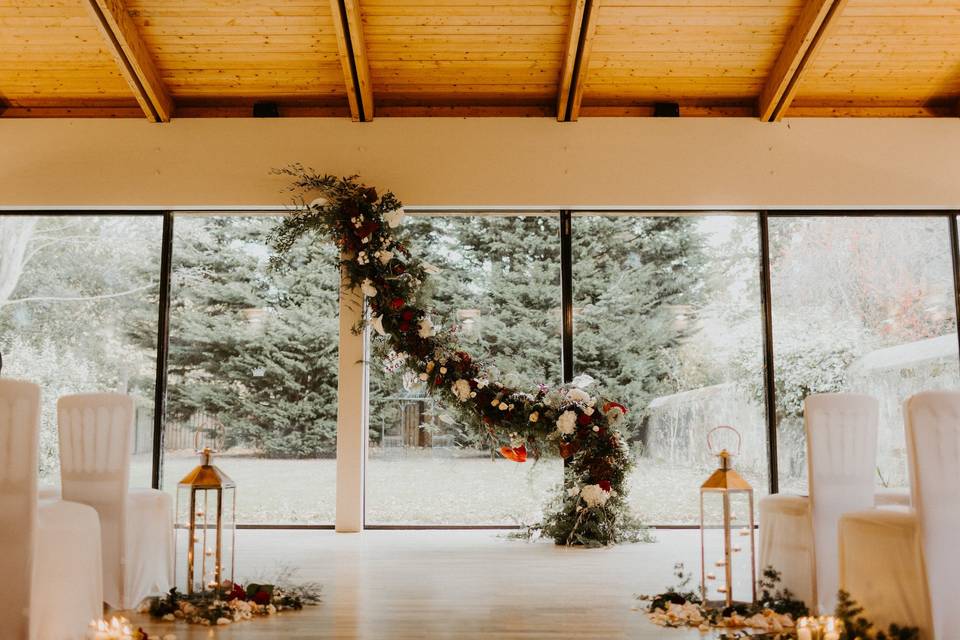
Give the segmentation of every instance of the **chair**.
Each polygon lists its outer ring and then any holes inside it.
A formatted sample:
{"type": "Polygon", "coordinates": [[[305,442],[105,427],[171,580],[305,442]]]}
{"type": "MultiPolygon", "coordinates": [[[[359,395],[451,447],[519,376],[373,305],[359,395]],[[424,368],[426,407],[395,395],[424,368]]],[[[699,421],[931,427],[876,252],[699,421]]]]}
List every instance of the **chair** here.
{"type": "Polygon", "coordinates": [[[840,533],[841,583],[880,626],[896,623],[920,627],[923,638],[944,639],[957,638],[960,627],[960,610],[958,606],[956,580],[960,572],[960,557],[955,550],[956,535],[960,527],[960,391],[935,391],[916,394],[906,401],[904,411],[913,509],[894,511],[870,510],[848,514],[842,519],[840,533]]]}
{"type": "Polygon", "coordinates": [[[100,517],[103,553],[104,601],[116,610],[134,608],[147,596],[165,593],[172,585],[173,557],[173,510],[170,496],[155,489],[128,489],[131,439],[134,417],[134,400],[128,395],[107,393],[64,396],[58,402],[62,491],[64,499],[93,506],[100,517]]]}
{"type": "Polygon", "coordinates": [[[839,582],[837,547],[837,529],[840,518],[845,512],[872,507],[874,503],[874,483],[879,404],[875,398],[859,394],[837,393],[811,395],[805,399],[804,412],[808,463],[809,497],[780,495],[767,496],[760,501],[761,567],[772,566],[781,572],[783,584],[813,609],[823,614],[833,613],[839,582]]]}
{"type": "Polygon", "coordinates": [[[102,616],[102,589],[99,521],[96,512],[88,506],[56,500],[37,501],[37,484],[40,389],[36,384],[0,379],[0,550],[0,574],[3,578],[4,594],[0,601],[0,619],[3,625],[2,638],[14,640],[79,640],[86,637],[89,622],[102,616]]]}

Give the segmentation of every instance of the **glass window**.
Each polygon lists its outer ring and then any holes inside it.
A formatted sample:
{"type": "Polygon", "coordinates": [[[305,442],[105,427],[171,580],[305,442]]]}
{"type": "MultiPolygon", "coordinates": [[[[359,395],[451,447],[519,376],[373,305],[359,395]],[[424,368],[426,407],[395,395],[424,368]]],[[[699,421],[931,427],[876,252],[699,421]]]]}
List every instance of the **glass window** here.
{"type": "MultiPolygon", "coordinates": [[[[560,383],[561,336],[558,217],[537,215],[521,217],[458,216],[418,217],[405,221],[404,230],[417,240],[410,243],[411,249],[442,270],[432,277],[433,303],[432,318],[437,326],[457,327],[466,351],[495,365],[502,379],[521,386],[560,383]]],[[[366,483],[366,520],[368,524],[518,524],[538,520],[551,488],[562,480],[562,463],[556,456],[519,464],[491,454],[491,441],[455,422],[441,403],[432,401],[414,381],[385,372],[384,353],[377,352],[375,341],[370,370],[370,436],[366,483]]]]}
{"type": "Polygon", "coordinates": [[[36,216],[0,216],[0,351],[3,355],[3,375],[41,384],[43,404],[40,440],[40,484],[60,485],[56,410],[57,398],[68,394],[113,391],[128,393],[136,398],[136,416],[132,447],[131,486],[151,486],[153,417],[162,223],[161,216],[88,216],[84,215],[36,216]]]}
{"type": "Polygon", "coordinates": [[[174,493],[177,483],[198,461],[194,448],[208,445],[222,450],[215,463],[237,482],[238,523],[333,523],[335,494],[339,275],[332,243],[299,243],[286,257],[286,269],[270,269],[269,235],[277,222],[277,217],[176,217],[172,266],[168,401],[163,474],[165,489],[174,493]]]}
{"type": "Polygon", "coordinates": [[[778,427],[779,470],[781,490],[805,493],[807,476],[802,411],[803,398],[812,393],[846,391],[867,393],[881,400],[877,477],[878,485],[895,487],[908,485],[901,403],[918,391],[957,386],[960,377],[948,219],[944,217],[819,217],[771,217],[769,222],[778,427]]]}
{"type": "Polygon", "coordinates": [[[698,215],[694,216],[585,216],[573,218],[574,351],[576,374],[586,373],[600,380],[609,396],[625,403],[630,411],[624,426],[637,464],[629,482],[631,504],[638,517],[651,524],[689,524],[699,521],[699,489],[717,463],[707,450],[706,433],[718,425],[734,426],[742,435],[742,450],[734,463],[761,496],[768,488],[767,443],[763,388],[762,320],[759,284],[757,221],[754,215],[698,215]]]}

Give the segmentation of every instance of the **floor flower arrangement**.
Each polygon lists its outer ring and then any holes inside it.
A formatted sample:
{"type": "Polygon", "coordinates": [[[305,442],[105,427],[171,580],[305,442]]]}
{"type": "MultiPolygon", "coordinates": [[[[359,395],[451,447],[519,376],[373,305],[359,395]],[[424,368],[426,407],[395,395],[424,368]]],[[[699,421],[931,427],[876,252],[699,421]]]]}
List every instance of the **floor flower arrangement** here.
{"type": "Polygon", "coordinates": [[[298,164],[274,172],[291,178],[296,207],[279,225],[272,238],[274,267],[283,268],[286,253],[297,241],[319,238],[333,241],[340,250],[345,285],[362,293],[368,318],[354,327],[359,333],[369,324],[387,353],[388,368],[416,378],[455,412],[461,423],[486,437],[503,457],[519,464],[553,450],[566,460],[564,481],[533,532],[553,539],[558,544],[598,546],[639,539],[643,530],[627,508],[625,480],[633,463],[626,440],[616,427],[628,411],[624,405],[603,396],[588,376],[558,388],[517,389],[500,379],[496,369],[467,353],[458,343],[456,325],[443,326],[433,313],[425,285],[436,268],[417,257],[401,225],[405,213],[396,195],[360,183],[355,176],[343,178],[319,174],[298,164]]]}
{"type": "MultiPolygon", "coordinates": [[[[680,583],[655,596],[640,595],[637,599],[647,603],[646,612],[651,622],[663,627],[678,627],[696,628],[703,632],[721,629],[720,640],[734,640],[740,638],[752,638],[758,640],[785,640],[798,638],[798,621],[802,625],[809,613],[808,607],[788,590],[780,587],[780,574],[772,567],[766,567],[759,583],[759,597],[756,603],[719,608],[706,606],[699,594],[690,587],[692,576],[684,571],[684,564],[676,564],[674,572],[680,583]]],[[[918,628],[892,625],[886,630],[876,629],[874,624],[863,615],[864,611],[845,591],[839,591],[836,614],[828,620],[835,625],[840,640],[919,640],[918,628]]]]}
{"type": "Polygon", "coordinates": [[[270,616],[286,610],[301,610],[304,606],[318,603],[320,599],[320,588],[314,584],[294,587],[277,587],[270,585],[250,583],[245,587],[239,584],[227,585],[225,590],[186,595],[173,588],[166,596],[145,600],[137,612],[148,613],[154,619],[171,622],[181,620],[191,624],[199,624],[209,626],[226,625],[259,617],[270,616]]]}

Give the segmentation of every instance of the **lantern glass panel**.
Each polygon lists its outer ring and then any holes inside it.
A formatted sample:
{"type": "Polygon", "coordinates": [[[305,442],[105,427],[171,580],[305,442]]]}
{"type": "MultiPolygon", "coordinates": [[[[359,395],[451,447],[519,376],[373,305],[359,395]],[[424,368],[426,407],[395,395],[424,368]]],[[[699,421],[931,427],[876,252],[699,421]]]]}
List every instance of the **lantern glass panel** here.
{"type": "Polygon", "coordinates": [[[234,580],[236,512],[235,488],[231,486],[220,488],[205,488],[188,485],[179,485],[177,497],[176,548],[176,587],[186,593],[197,593],[220,588],[226,583],[234,580]]]}
{"type": "Polygon", "coordinates": [[[704,600],[709,604],[725,606],[729,603],[752,603],[755,598],[755,586],[754,545],[752,511],[752,491],[702,490],[701,494],[702,512],[702,584],[704,600]]]}

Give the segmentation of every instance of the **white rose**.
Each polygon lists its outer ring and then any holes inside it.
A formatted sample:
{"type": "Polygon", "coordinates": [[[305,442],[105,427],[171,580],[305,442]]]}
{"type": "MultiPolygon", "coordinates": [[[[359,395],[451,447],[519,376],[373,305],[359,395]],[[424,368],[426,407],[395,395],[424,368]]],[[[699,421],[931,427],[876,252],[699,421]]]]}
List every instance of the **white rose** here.
{"type": "Polygon", "coordinates": [[[382,265],[388,264],[393,257],[393,252],[386,250],[377,251],[375,255],[382,265]]]}
{"type": "Polygon", "coordinates": [[[435,329],[433,324],[430,319],[425,317],[419,321],[419,329],[418,333],[421,338],[427,338],[435,335],[435,329]]]}
{"type": "Polygon", "coordinates": [[[508,405],[505,403],[501,402],[498,406],[499,410],[504,411],[508,409],[508,405]]]}
{"type": "Polygon", "coordinates": [[[560,415],[557,421],[557,430],[562,434],[567,435],[571,435],[576,431],[577,415],[574,411],[566,411],[560,415]]]}
{"type": "Polygon", "coordinates": [[[374,297],[377,295],[378,291],[369,278],[365,278],[361,284],[361,290],[364,296],[369,297],[374,297]]]}
{"type": "Polygon", "coordinates": [[[610,497],[611,493],[602,489],[599,485],[595,484],[583,486],[580,492],[581,497],[587,505],[589,507],[603,506],[610,497]]]}
{"type": "Polygon", "coordinates": [[[584,389],[594,383],[596,380],[587,374],[581,374],[572,379],[572,385],[577,388],[584,389]]]}
{"type": "Polygon", "coordinates": [[[452,391],[460,402],[466,402],[471,396],[471,388],[468,380],[462,379],[457,379],[452,386],[452,391]]]}
{"type": "Polygon", "coordinates": [[[588,402],[590,399],[590,395],[581,389],[579,388],[572,388],[567,391],[567,398],[573,402],[584,403],[588,402]]]}
{"type": "Polygon", "coordinates": [[[405,212],[402,207],[385,213],[383,216],[389,227],[393,228],[397,227],[405,216],[405,212]]]}

